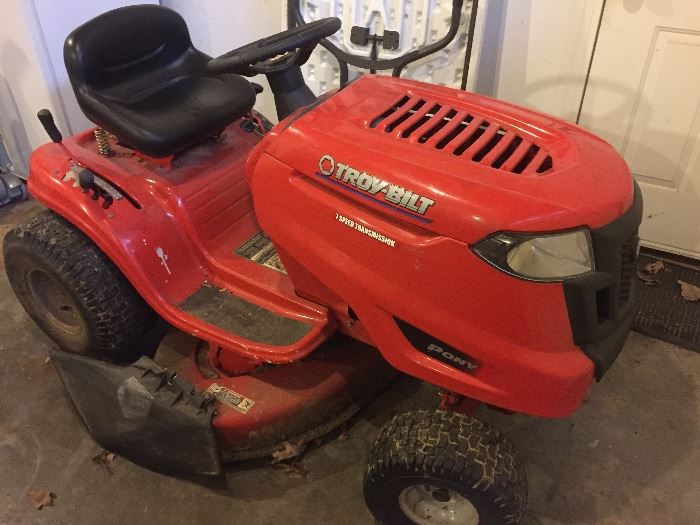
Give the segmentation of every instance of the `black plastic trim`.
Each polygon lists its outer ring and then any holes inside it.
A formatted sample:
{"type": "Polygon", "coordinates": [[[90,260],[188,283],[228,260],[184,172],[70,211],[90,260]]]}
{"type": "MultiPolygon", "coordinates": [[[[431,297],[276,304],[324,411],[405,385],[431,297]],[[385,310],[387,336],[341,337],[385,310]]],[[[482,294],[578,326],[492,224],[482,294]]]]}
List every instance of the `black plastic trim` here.
{"type": "Polygon", "coordinates": [[[596,271],[562,281],[574,342],[595,363],[595,377],[599,381],[617,357],[623,346],[630,329],[634,304],[635,279],[633,270],[636,264],[638,237],[638,229],[641,222],[643,205],[641,192],[635,181],[633,205],[620,217],[602,228],[590,230],[595,259],[596,271]]]}

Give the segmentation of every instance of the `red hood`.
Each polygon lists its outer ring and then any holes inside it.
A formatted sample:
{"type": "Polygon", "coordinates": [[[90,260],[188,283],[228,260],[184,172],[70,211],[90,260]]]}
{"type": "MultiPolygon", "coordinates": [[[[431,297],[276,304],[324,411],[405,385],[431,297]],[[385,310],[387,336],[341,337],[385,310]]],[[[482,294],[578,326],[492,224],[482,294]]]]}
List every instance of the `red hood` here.
{"type": "Polygon", "coordinates": [[[275,140],[266,140],[261,145],[268,153],[312,179],[399,220],[404,220],[431,231],[470,243],[496,231],[537,232],[562,230],[580,226],[599,227],[617,218],[630,206],[633,198],[632,180],[628,167],[616,151],[605,142],[577,126],[524,108],[468,92],[396,78],[367,75],[326,99],[316,107],[283,123],[272,135],[281,135],[275,140]],[[357,177],[344,181],[341,173],[331,171],[340,165],[366,175],[360,182],[374,180],[376,190],[383,182],[419,197],[400,203],[387,202],[387,189],[373,194],[368,181],[365,190],[356,186],[357,177]]]}

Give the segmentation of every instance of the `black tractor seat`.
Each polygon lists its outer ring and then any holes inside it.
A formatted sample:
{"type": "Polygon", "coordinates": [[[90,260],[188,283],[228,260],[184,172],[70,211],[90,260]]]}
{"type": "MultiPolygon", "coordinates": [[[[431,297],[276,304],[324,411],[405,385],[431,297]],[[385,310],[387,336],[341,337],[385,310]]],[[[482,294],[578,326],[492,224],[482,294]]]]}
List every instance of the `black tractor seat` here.
{"type": "Polygon", "coordinates": [[[249,112],[253,107],[256,95],[253,86],[242,76],[231,74],[215,76],[207,74],[206,65],[211,58],[193,47],[185,21],[173,10],[155,5],[140,5],[120,8],[101,15],[73,31],[65,41],[64,58],[71,83],[80,106],[89,119],[118,138],[121,143],[152,157],[166,157],[217,134],[229,124],[249,112]]]}

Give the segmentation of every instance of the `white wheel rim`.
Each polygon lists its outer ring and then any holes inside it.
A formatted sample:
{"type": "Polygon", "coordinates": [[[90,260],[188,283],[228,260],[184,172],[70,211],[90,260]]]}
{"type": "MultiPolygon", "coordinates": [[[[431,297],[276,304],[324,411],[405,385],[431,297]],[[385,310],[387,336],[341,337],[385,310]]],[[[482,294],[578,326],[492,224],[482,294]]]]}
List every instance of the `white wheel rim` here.
{"type": "Polygon", "coordinates": [[[416,484],[405,488],[399,495],[399,504],[402,511],[407,518],[417,525],[478,525],[479,521],[478,511],[470,501],[456,492],[441,487],[437,487],[429,484],[416,484]]]}

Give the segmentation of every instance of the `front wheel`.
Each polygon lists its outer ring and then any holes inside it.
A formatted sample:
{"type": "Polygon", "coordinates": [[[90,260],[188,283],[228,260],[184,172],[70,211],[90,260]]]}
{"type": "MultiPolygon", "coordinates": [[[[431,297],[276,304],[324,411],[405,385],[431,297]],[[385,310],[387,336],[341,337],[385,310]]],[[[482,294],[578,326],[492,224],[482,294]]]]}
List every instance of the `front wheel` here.
{"type": "Polygon", "coordinates": [[[411,524],[424,525],[514,525],[520,523],[527,499],[527,482],[521,460],[511,443],[497,430],[474,418],[462,414],[438,410],[434,412],[422,411],[398,415],[382,428],[370,455],[370,459],[364,478],[364,497],[369,508],[379,523],[387,525],[411,524]]]}

